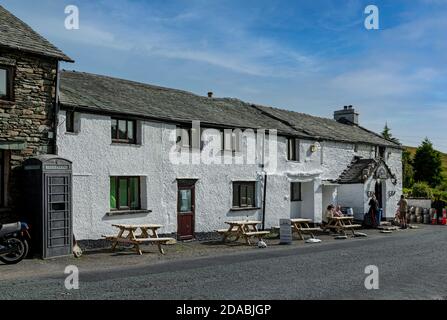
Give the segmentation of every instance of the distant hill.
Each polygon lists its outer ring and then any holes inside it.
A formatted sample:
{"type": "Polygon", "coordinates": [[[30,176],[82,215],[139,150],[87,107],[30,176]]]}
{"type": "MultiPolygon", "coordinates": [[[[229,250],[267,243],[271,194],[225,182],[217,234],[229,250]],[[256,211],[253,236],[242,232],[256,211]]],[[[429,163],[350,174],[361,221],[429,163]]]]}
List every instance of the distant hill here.
{"type": "MultiPolygon", "coordinates": [[[[447,177],[447,154],[441,152],[442,161],[443,167],[443,175],[447,177]]],[[[405,146],[405,149],[413,156],[415,155],[416,151],[416,149],[418,148],[414,147],[405,146]]]]}

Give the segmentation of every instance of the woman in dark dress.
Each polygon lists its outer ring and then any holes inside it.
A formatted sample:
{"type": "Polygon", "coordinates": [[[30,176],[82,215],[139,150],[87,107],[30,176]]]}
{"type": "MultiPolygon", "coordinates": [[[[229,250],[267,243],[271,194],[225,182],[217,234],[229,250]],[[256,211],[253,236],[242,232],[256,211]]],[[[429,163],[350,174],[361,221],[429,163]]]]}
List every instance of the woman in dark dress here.
{"type": "Polygon", "coordinates": [[[373,226],[377,226],[378,225],[376,219],[379,208],[379,204],[377,199],[376,198],[373,194],[369,202],[370,209],[369,210],[369,214],[371,218],[372,224],[373,226]]]}

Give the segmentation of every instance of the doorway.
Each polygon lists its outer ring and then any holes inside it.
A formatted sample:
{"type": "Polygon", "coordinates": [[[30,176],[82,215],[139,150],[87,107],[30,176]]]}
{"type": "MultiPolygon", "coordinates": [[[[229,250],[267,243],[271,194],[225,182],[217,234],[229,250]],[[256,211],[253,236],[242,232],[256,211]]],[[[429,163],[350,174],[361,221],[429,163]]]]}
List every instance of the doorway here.
{"type": "Polygon", "coordinates": [[[194,238],[195,216],[195,181],[178,181],[178,225],[177,235],[179,240],[188,240],[194,238]]]}
{"type": "Polygon", "coordinates": [[[377,180],[375,186],[375,195],[377,200],[379,204],[379,208],[383,209],[383,193],[382,182],[381,180],[377,180]]]}

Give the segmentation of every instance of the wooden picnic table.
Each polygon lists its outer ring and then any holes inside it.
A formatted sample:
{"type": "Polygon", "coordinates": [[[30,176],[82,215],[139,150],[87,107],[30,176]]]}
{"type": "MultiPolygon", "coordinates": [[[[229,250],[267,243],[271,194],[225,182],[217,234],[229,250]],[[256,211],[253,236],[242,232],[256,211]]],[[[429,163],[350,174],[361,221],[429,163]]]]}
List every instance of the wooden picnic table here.
{"type": "Polygon", "coordinates": [[[317,227],[311,227],[310,228],[309,223],[313,223],[312,219],[297,218],[295,219],[290,219],[291,223],[292,231],[298,233],[300,240],[305,240],[304,235],[304,234],[308,234],[313,238],[315,238],[314,233],[316,231],[322,231],[322,229],[317,227]]]}
{"type": "Polygon", "coordinates": [[[361,225],[359,224],[355,224],[353,223],[354,217],[350,217],[345,216],[341,217],[333,217],[328,219],[328,222],[324,227],[323,231],[326,231],[328,229],[332,229],[339,233],[344,233],[342,234],[346,236],[346,231],[349,230],[351,231],[353,236],[355,236],[355,230],[353,230],[361,227],[361,225]]]}
{"type": "Polygon", "coordinates": [[[229,225],[229,229],[225,229],[215,230],[219,233],[223,235],[222,241],[225,242],[228,237],[232,236],[236,237],[235,241],[239,240],[239,238],[243,237],[248,245],[251,245],[250,237],[257,237],[260,242],[262,237],[270,233],[269,231],[260,231],[257,229],[257,225],[261,224],[261,221],[252,221],[246,220],[248,221],[226,221],[225,223],[229,225]]]}
{"type": "Polygon", "coordinates": [[[119,229],[118,236],[102,236],[109,240],[113,242],[112,251],[114,251],[119,243],[129,244],[133,244],[136,251],[139,255],[142,255],[142,252],[140,248],[140,244],[145,243],[153,243],[157,245],[159,250],[161,254],[164,254],[164,249],[160,246],[170,241],[176,241],[172,238],[160,238],[158,235],[157,230],[161,228],[163,225],[153,224],[130,225],[118,224],[111,225],[119,229]],[[140,229],[140,233],[136,232],[140,229]]]}

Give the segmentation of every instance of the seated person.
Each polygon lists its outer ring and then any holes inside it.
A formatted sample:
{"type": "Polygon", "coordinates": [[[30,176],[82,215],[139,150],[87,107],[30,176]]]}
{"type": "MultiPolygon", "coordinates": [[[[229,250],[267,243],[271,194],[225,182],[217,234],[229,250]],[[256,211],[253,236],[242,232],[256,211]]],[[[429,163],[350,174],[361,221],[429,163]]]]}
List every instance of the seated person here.
{"type": "Polygon", "coordinates": [[[342,206],[338,205],[335,210],[334,216],[337,217],[343,217],[344,215],[342,211],[341,212],[341,207],[342,206]]]}
{"type": "Polygon", "coordinates": [[[334,205],[330,204],[327,208],[325,215],[325,222],[328,223],[330,219],[334,217],[335,215],[335,209],[334,205]]]}

